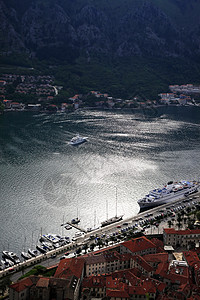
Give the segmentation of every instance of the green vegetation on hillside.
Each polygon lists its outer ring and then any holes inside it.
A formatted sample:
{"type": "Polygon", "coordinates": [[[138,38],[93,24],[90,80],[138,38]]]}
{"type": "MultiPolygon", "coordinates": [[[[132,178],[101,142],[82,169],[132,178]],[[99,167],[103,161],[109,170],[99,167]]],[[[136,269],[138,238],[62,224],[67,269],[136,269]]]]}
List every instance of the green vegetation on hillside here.
{"type": "MultiPolygon", "coordinates": [[[[3,60],[0,60],[0,73],[25,74],[37,75],[39,74],[55,76],[55,84],[63,86],[61,98],[67,98],[72,96],[77,93],[81,94],[85,94],[92,90],[97,90],[102,92],[106,92],[111,96],[124,99],[131,98],[135,96],[139,96],[143,99],[158,99],[159,92],[167,92],[169,84],[185,84],[187,83],[200,84],[200,62],[196,63],[176,58],[159,58],[145,57],[147,58],[138,57],[115,59],[103,57],[92,59],[88,62],[85,58],[78,58],[75,62],[71,63],[63,61],[62,64],[58,61],[54,60],[48,61],[29,60],[24,67],[25,58],[17,57],[18,65],[9,64],[3,60]]],[[[20,100],[21,95],[11,95],[12,93],[7,94],[12,99],[20,100]]],[[[29,94],[28,98],[24,96],[24,102],[31,101],[29,94]]],[[[36,99],[33,97],[32,102],[36,99]]]]}

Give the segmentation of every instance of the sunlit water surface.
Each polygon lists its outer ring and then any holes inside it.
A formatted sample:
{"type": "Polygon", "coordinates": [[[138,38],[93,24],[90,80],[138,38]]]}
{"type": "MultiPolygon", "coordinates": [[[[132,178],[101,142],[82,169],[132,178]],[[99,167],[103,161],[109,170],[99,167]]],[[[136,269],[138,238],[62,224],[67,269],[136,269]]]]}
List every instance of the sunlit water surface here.
{"type": "Polygon", "coordinates": [[[196,107],[164,107],[154,110],[137,112],[109,111],[78,111],[71,114],[63,114],[6,113],[0,117],[0,194],[1,200],[0,219],[1,225],[0,250],[11,250],[19,253],[36,244],[37,239],[40,233],[57,233],[73,236],[76,230],[66,231],[60,226],[63,221],[70,220],[78,215],[81,219],[80,225],[84,228],[99,226],[102,221],[106,219],[106,200],[108,200],[108,218],[116,215],[116,186],[117,188],[117,214],[123,214],[125,218],[138,214],[139,208],[137,200],[146,194],[150,189],[161,186],[171,180],[198,179],[200,174],[199,170],[200,152],[200,109],[196,107]],[[78,133],[88,137],[88,142],[77,147],[69,146],[68,141],[78,133]]]}

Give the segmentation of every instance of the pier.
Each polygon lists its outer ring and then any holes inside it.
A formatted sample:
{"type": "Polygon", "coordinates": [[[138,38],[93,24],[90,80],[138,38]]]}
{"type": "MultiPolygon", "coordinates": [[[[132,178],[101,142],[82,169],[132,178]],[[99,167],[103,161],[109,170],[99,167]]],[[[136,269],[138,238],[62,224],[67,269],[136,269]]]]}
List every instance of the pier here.
{"type": "Polygon", "coordinates": [[[61,225],[61,226],[65,226],[67,224],[73,227],[82,232],[87,233],[87,231],[76,224],[74,224],[70,222],[66,222],[66,223],[61,225]]]}
{"type": "Polygon", "coordinates": [[[87,233],[87,231],[81,227],[76,224],[74,224],[70,222],[66,222],[66,223],[61,225],[61,226],[65,226],[67,224],[85,233],[87,233]]]}

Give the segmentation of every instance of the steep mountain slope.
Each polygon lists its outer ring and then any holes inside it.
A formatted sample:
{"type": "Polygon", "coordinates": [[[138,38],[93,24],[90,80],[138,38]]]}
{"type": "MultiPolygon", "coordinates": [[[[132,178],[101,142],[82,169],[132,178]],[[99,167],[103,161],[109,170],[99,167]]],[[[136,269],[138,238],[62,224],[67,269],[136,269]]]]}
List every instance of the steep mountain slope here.
{"type": "Polygon", "coordinates": [[[41,58],[54,57],[63,59],[67,58],[70,60],[81,55],[89,57],[101,54],[108,56],[122,57],[139,55],[140,56],[162,56],[185,57],[199,55],[199,24],[200,0],[167,0],[163,1],[159,0],[114,0],[72,0],[21,0],[17,1],[11,0],[0,0],[1,14],[1,18],[3,22],[0,33],[0,45],[1,52],[17,52],[26,51],[41,58]]]}
{"type": "Polygon", "coordinates": [[[117,97],[131,97],[138,94],[143,98],[156,98],[159,92],[168,89],[168,84],[200,83],[200,0],[72,0],[0,0],[0,15],[1,19],[0,34],[0,54],[1,72],[9,71],[13,65],[13,72],[23,72],[50,73],[55,76],[58,84],[63,85],[64,97],[71,96],[75,93],[84,93],[94,89],[106,91],[117,97]],[[26,69],[21,70],[21,67],[29,67],[26,69]]]}

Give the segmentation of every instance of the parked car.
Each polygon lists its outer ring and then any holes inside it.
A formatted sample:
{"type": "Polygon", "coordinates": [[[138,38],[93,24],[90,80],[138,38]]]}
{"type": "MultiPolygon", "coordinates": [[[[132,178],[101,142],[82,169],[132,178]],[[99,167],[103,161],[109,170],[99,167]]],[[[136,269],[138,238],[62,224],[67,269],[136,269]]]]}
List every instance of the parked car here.
{"type": "Polygon", "coordinates": [[[66,259],[68,257],[64,255],[60,257],[60,260],[66,259]]]}

